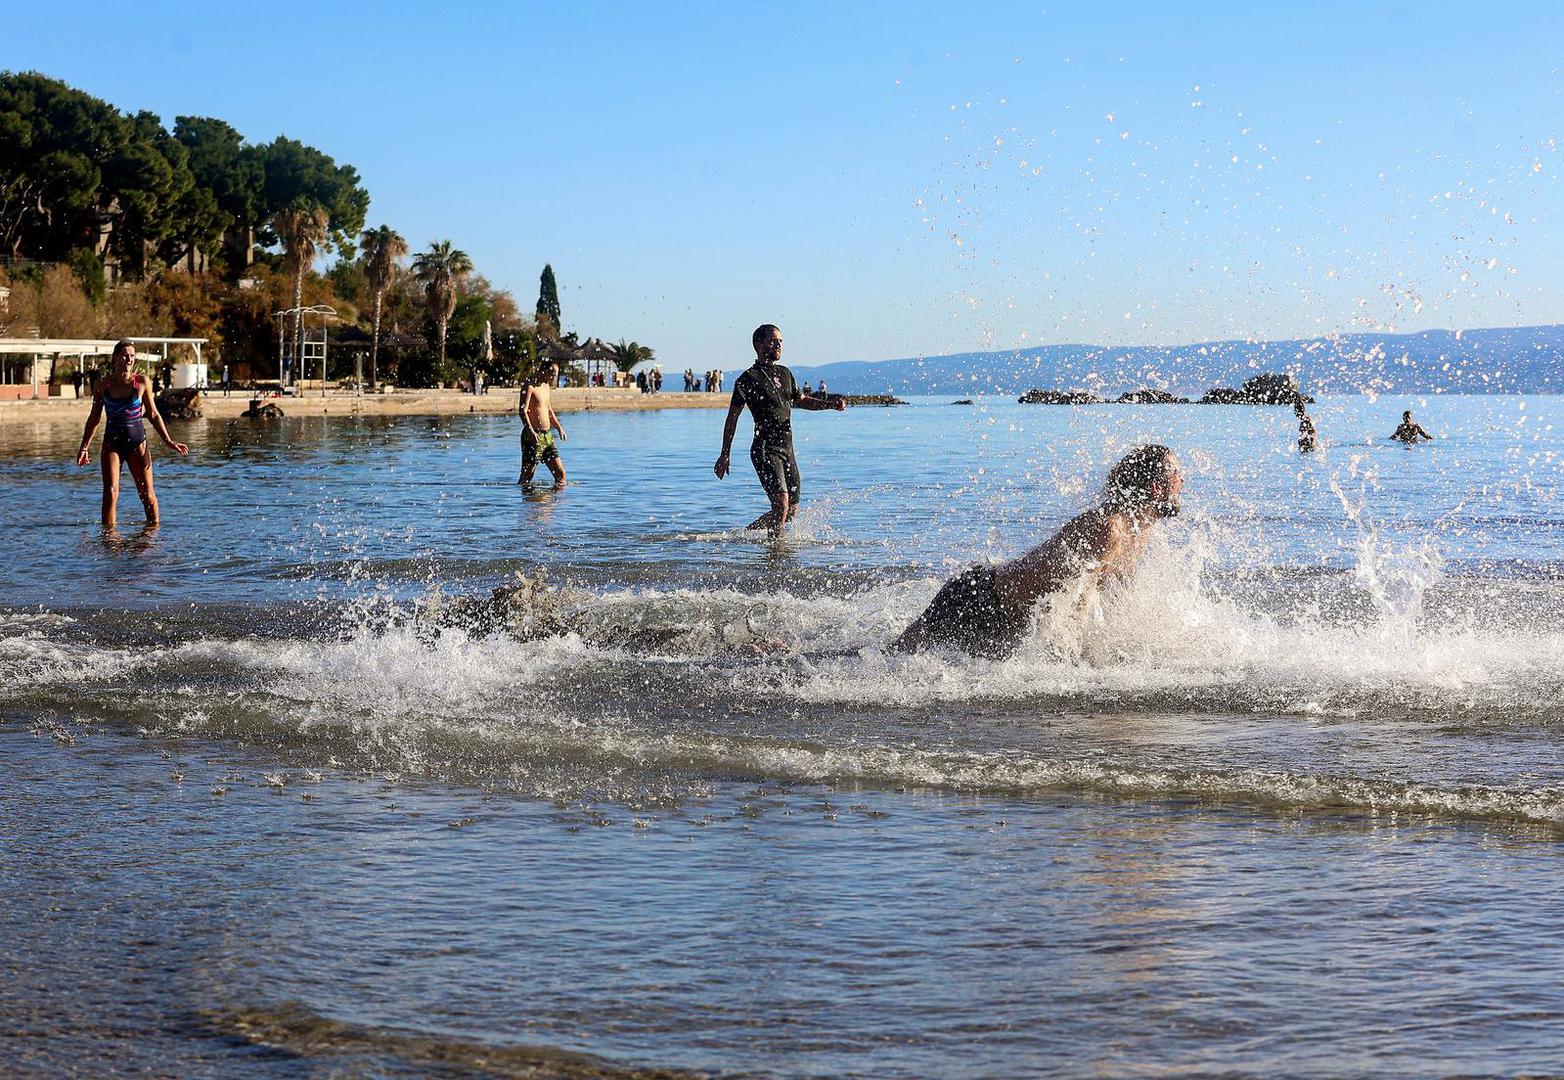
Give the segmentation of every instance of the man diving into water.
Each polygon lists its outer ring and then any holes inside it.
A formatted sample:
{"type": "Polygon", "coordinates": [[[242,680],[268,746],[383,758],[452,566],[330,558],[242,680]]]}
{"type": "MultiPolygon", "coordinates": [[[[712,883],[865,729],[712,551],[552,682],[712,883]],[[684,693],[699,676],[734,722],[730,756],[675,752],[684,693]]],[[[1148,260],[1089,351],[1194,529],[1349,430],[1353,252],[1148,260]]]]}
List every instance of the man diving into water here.
{"type": "Polygon", "coordinates": [[[756,424],[750,458],[771,506],[768,511],[749,525],[749,529],[765,528],[773,537],[781,537],[786,523],[796,515],[801,493],[801,479],[792,441],[790,410],[795,406],[808,411],[845,410],[845,402],[840,398],[817,398],[800,391],[790,370],[779,363],[782,350],[782,334],[774,324],[758,326],[751,337],[757,360],[736,379],[724,428],[720,455],[713,470],[720,480],[730,472],[729,456],[739,417],[747,405],[756,424]]]}
{"type": "Polygon", "coordinates": [[[1049,540],[1006,564],[975,566],[946,584],[923,613],[893,642],[892,651],[917,652],[935,646],[953,647],[973,655],[999,659],[1013,652],[1027,632],[1035,602],[1086,572],[1100,583],[1109,576],[1127,578],[1133,571],[1157,521],[1179,514],[1183,477],[1174,452],[1162,445],[1147,445],[1130,452],[1109,471],[1102,504],[1074,518],[1049,540]]]}

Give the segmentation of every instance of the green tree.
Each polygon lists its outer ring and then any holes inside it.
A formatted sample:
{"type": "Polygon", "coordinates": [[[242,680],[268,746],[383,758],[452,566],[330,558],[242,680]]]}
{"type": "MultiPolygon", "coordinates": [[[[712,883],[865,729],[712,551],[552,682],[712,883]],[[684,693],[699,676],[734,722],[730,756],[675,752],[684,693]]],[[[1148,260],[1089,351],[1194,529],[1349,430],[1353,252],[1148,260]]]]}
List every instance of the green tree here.
{"type": "MultiPolygon", "coordinates": [[[[345,255],[355,248],[358,235],[364,226],[370,198],[359,182],[359,176],[352,166],[338,166],[330,156],[298,141],[280,136],[258,150],[263,167],[262,204],[267,217],[302,203],[309,203],[324,210],[328,218],[327,241],[334,252],[345,255]]],[[[267,243],[273,238],[262,235],[262,242],[267,243]]]]}
{"type": "Polygon", "coordinates": [[[618,370],[627,373],[633,370],[637,365],[654,359],[654,351],[649,347],[621,339],[617,344],[609,347],[612,360],[618,370]]]}
{"type": "Polygon", "coordinates": [[[98,238],[98,213],[112,204],[112,194],[101,193],[104,170],[126,152],[130,134],[124,117],[113,107],[62,82],[34,73],[0,73],[0,238],[7,254],[56,262],[75,247],[95,248],[98,238]]]}
{"type": "Polygon", "coordinates": [[[240,270],[249,265],[256,225],[265,216],[263,199],[264,165],[259,148],[246,145],[241,134],[226,122],[215,118],[180,116],[175,121],[174,138],[187,150],[189,167],[195,181],[195,191],[209,193],[213,203],[211,216],[219,232],[227,235],[230,249],[240,257],[234,261],[240,270]]]}
{"type": "Polygon", "coordinates": [[[493,308],[483,296],[474,295],[464,289],[464,294],[459,297],[449,323],[448,336],[448,351],[454,358],[471,364],[482,359],[482,345],[485,323],[493,324],[493,308]]]}
{"type": "Polygon", "coordinates": [[[284,249],[284,260],[293,276],[293,290],[295,371],[302,375],[302,294],[304,273],[313,263],[320,246],[326,238],[329,224],[328,212],[317,204],[301,203],[273,215],[270,226],[284,249]]]}
{"type": "Polygon", "coordinates": [[[364,271],[370,288],[374,296],[374,306],[370,374],[369,380],[371,387],[378,384],[378,355],[384,295],[395,279],[399,268],[398,262],[408,254],[409,247],[404,238],[385,224],[377,228],[364,231],[360,239],[360,250],[362,254],[364,271]]]}
{"type": "Polygon", "coordinates": [[[456,306],[458,285],[462,279],[475,269],[469,256],[447,240],[432,243],[429,251],[415,255],[412,267],[413,276],[423,287],[429,313],[436,325],[438,340],[438,367],[442,377],[445,369],[448,325],[456,306]]]}
{"type": "Polygon", "coordinates": [[[546,318],[548,324],[556,334],[561,329],[561,312],[555,276],[551,264],[546,264],[540,276],[540,290],[535,312],[541,329],[546,318]]]}

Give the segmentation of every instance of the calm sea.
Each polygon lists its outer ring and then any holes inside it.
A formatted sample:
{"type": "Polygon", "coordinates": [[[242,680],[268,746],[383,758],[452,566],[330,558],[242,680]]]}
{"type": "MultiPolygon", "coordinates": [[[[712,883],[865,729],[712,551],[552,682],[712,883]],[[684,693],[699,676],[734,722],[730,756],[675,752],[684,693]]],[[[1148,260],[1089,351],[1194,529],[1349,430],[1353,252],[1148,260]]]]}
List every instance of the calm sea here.
{"type": "Polygon", "coordinates": [[[1506,1075],[1564,1073],[1564,500],[1564,402],[1552,397],[1327,398],[1312,409],[1324,447],[1300,457],[1290,409],[1249,407],[952,405],[947,398],[794,418],[806,497],[797,532],[778,546],[740,528],[765,508],[740,435],[731,478],[713,478],[721,411],[567,414],[566,491],[519,490],[515,421],[487,417],[191,422],[189,460],[157,456],[164,526],[148,534],[127,476],[117,537],[96,527],[97,473],[70,462],[79,431],[10,421],[0,438],[0,1060],[0,1071],[47,1075],[532,1076],[1506,1075]],[[1185,514],[1163,527],[1134,582],[1040,612],[1024,649],[1007,662],[883,651],[945,579],[974,562],[1014,556],[1090,504],[1107,467],[1132,445],[1171,444],[1186,464],[1185,514]],[[1411,449],[1386,441],[1405,407],[1438,439],[1411,449]]]}

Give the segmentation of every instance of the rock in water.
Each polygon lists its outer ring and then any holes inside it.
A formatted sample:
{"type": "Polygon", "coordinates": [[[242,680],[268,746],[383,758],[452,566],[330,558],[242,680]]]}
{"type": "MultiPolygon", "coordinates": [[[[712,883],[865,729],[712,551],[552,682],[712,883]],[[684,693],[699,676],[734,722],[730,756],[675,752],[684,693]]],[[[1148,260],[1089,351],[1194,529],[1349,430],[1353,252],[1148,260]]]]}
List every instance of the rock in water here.
{"type": "Polygon", "coordinates": [[[158,410],[167,420],[187,420],[201,418],[203,414],[201,406],[201,394],[198,388],[191,387],[180,389],[166,389],[159,393],[156,399],[158,410]]]}

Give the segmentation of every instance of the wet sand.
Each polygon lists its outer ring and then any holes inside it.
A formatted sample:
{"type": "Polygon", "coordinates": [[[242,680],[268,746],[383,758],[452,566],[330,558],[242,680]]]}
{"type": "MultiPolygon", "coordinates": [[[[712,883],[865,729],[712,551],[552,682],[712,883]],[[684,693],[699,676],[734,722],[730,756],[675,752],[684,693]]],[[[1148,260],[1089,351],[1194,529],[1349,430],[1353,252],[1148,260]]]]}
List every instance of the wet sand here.
{"type": "MultiPolygon", "coordinates": [[[[477,395],[454,390],[398,390],[388,395],[341,392],[263,399],[278,405],[287,416],[354,415],[385,416],[405,415],[424,416],[467,414],[512,414],[517,411],[519,394],[515,388],[495,388],[489,394],[477,395]]],[[[730,399],[727,393],[674,393],[644,394],[634,389],[604,388],[564,388],[554,391],[554,406],[561,414],[586,410],[654,410],[725,407],[730,399]]],[[[84,425],[90,405],[89,399],[52,398],[40,400],[0,401],[0,423],[35,422],[84,425]]],[[[231,419],[245,412],[251,399],[250,393],[236,390],[229,396],[208,392],[202,396],[202,414],[209,419],[231,419]]]]}

